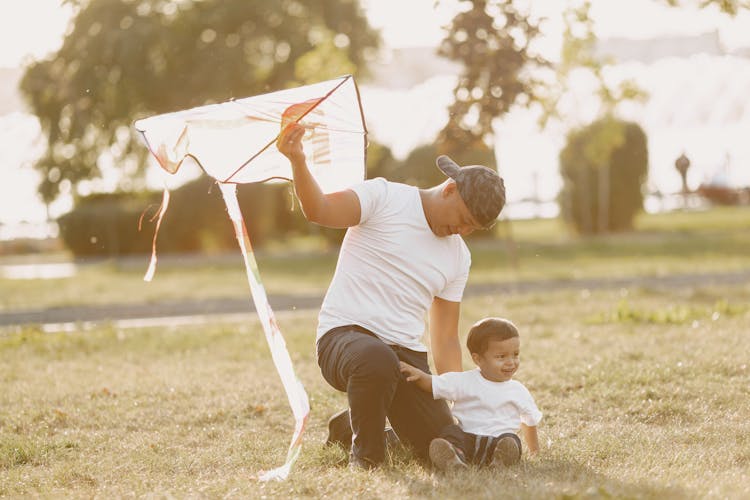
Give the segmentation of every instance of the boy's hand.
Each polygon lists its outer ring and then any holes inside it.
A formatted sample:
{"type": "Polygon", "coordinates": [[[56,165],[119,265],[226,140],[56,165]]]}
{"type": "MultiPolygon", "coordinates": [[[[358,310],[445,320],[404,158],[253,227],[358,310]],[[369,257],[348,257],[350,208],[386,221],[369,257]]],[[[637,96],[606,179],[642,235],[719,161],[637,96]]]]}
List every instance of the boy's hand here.
{"type": "Polygon", "coordinates": [[[427,375],[423,371],[404,362],[400,361],[399,363],[400,367],[400,371],[405,375],[408,382],[414,382],[420,379],[423,375],[427,375]]]}
{"type": "Polygon", "coordinates": [[[425,392],[432,392],[432,376],[417,368],[401,361],[399,363],[400,371],[405,375],[407,382],[411,382],[415,383],[416,387],[425,392]]]}

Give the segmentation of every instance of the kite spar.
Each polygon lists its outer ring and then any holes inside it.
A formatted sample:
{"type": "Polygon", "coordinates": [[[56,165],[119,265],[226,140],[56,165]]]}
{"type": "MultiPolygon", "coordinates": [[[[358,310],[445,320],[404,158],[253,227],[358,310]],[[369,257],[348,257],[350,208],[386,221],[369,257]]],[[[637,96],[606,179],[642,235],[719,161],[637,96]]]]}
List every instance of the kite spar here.
{"type": "MultiPolygon", "coordinates": [[[[147,118],[135,122],[135,128],[142,134],[147,146],[162,168],[174,175],[186,159],[196,162],[205,172],[219,183],[243,256],[253,301],[295,419],[295,428],[284,465],[261,475],[261,480],[286,478],[301,449],[301,439],[310,410],[307,393],[295,374],[287,348],[264,289],[236,194],[236,185],[274,180],[292,180],[291,162],[276,149],[275,142],[282,128],[290,123],[300,123],[306,130],[302,143],[311,173],[325,193],[343,190],[365,179],[366,128],[357,86],[352,76],[347,76],[314,84],[147,118]]],[[[154,275],[156,260],[156,236],[155,232],[151,263],[144,279],[149,282],[154,275]]],[[[157,233],[169,199],[166,189],[156,225],[157,233]]]]}

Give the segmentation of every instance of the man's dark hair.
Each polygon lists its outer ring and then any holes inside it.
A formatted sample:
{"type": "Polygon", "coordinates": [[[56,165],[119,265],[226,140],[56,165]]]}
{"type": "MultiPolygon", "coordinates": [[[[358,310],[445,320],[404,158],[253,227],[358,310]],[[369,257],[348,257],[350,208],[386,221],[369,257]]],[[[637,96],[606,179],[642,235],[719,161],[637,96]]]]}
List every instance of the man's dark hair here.
{"type": "Polygon", "coordinates": [[[504,318],[490,317],[481,320],[474,324],[470,330],[467,339],[467,347],[470,353],[475,353],[481,355],[485,353],[491,340],[503,341],[515,337],[519,337],[519,333],[517,327],[510,321],[504,318]]]}

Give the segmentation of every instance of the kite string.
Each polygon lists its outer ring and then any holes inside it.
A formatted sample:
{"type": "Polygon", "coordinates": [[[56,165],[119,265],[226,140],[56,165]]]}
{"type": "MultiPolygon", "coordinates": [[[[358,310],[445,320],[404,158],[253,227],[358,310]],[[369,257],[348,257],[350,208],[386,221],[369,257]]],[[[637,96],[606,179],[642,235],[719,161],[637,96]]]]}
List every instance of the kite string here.
{"type": "Polygon", "coordinates": [[[238,204],[235,184],[219,183],[229,215],[233,223],[237,239],[243,256],[252,298],[269,346],[273,360],[279,374],[295,419],[295,428],[284,465],[276,469],[266,472],[259,477],[263,482],[272,479],[281,480],[286,479],[301,450],[301,440],[310,410],[308,396],[302,384],[296,376],[286,344],[276,321],[260,277],[247,229],[238,204]]]}

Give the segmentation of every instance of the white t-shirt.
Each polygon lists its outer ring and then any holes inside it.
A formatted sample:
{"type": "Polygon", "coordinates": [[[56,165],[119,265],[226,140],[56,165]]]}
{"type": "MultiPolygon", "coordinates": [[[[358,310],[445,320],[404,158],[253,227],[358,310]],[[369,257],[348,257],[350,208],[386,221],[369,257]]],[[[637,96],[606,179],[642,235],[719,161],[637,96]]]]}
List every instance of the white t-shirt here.
{"type": "Polygon", "coordinates": [[[542,418],[542,414],[537,407],[530,393],[524,385],[517,381],[494,382],[486,379],[478,369],[461,372],[451,372],[432,376],[433,398],[454,401],[452,412],[465,432],[486,436],[498,436],[505,433],[518,431],[521,423],[530,426],[536,426],[542,418]]]}
{"type": "Polygon", "coordinates": [[[417,351],[427,351],[422,341],[427,313],[435,297],[456,302],[461,302],[471,263],[470,252],[460,235],[437,237],[427,223],[418,188],[375,178],[350,188],[357,194],[361,207],[361,218],[359,224],[348,229],[342,244],[336,269],[319,314],[317,340],[332,328],[352,324],[357,324],[373,332],[386,343],[399,345],[417,351]]]}

